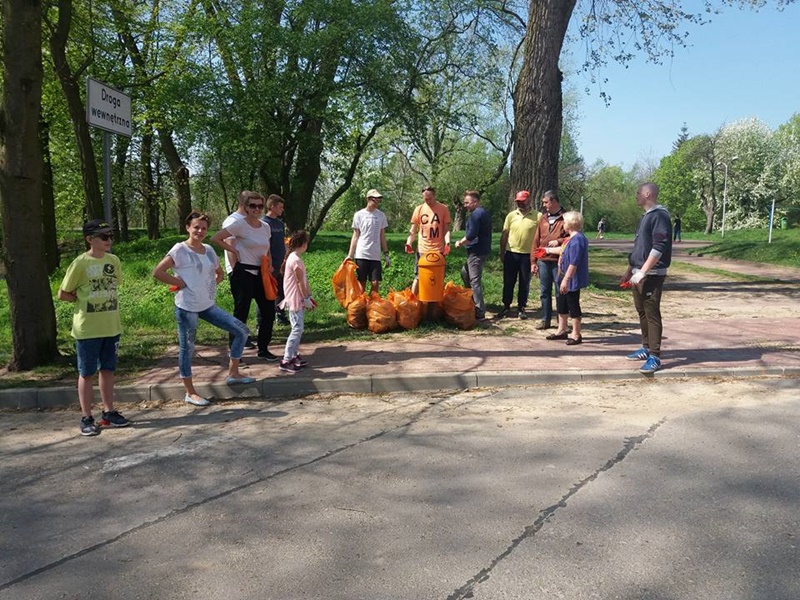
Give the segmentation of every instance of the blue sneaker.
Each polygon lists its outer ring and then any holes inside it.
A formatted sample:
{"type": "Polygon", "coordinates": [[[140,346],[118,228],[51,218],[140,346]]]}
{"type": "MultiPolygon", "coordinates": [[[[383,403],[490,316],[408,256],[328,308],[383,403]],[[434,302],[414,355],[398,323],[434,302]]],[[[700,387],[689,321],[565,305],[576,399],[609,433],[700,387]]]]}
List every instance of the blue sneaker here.
{"type": "Polygon", "coordinates": [[[640,368],[639,371],[644,374],[651,374],[660,369],[662,364],[660,358],[650,355],[644,363],[640,368]]]}
{"type": "Polygon", "coordinates": [[[649,351],[643,347],[626,356],[626,359],[633,361],[646,360],[650,356],[649,351]]]}

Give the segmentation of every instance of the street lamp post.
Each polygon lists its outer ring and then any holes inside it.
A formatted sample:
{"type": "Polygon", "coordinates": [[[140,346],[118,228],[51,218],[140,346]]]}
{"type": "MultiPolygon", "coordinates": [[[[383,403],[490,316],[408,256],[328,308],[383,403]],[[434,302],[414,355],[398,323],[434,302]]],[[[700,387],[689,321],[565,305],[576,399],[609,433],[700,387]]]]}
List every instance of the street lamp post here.
{"type": "MultiPolygon", "coordinates": [[[[724,166],[725,169],[724,174],[723,204],[722,212],[721,231],[721,237],[724,238],[725,230],[726,207],[727,201],[727,186],[728,168],[728,164],[724,162],[720,161],[720,165],[724,166]]],[[[729,160],[732,162],[738,159],[738,156],[734,156],[729,160]]]]}

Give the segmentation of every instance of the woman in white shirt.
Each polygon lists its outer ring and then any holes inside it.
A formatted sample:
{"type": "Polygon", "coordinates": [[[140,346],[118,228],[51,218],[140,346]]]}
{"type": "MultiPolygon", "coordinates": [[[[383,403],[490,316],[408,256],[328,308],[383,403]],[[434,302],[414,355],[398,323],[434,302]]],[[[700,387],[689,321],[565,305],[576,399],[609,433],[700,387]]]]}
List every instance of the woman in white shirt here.
{"type": "Polygon", "coordinates": [[[275,316],[275,301],[266,299],[260,273],[261,257],[269,254],[271,231],[269,225],[260,219],[265,203],[263,196],[254,192],[241,192],[238,197],[239,207],[245,211],[245,218],[236,220],[214,234],[211,239],[212,243],[229,252],[233,269],[230,278],[231,293],[234,299],[234,316],[247,324],[251,303],[254,299],[259,308],[257,345],[259,358],[271,361],[277,360],[278,356],[271,353],[268,348],[271,341],[275,316]]]}
{"type": "Polygon", "coordinates": [[[209,217],[199,212],[193,212],[184,220],[189,239],[173,246],[155,268],[152,274],[156,279],[170,285],[175,294],[175,313],[178,326],[179,348],[179,370],[186,392],[184,401],[195,406],[207,406],[210,402],[198,394],[193,385],[191,366],[191,360],[194,353],[198,320],[202,319],[230,333],[234,339],[230,349],[229,370],[226,382],[230,384],[243,383],[254,383],[254,379],[242,376],[239,370],[239,364],[249,332],[245,324],[216,305],[216,287],[224,277],[218,257],[210,246],[203,243],[210,223],[209,217]]]}

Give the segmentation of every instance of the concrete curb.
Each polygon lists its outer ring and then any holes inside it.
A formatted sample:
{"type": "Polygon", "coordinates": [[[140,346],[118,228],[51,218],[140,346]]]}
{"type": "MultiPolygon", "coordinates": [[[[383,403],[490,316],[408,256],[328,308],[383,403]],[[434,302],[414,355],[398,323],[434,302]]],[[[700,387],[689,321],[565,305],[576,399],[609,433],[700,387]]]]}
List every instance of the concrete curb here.
{"type": "MultiPolygon", "coordinates": [[[[201,384],[196,386],[200,395],[219,400],[256,399],[276,399],[324,393],[374,394],[394,392],[420,392],[440,390],[465,390],[475,388],[569,383],[593,381],[700,378],[800,377],[800,367],[748,367],[744,368],[728,368],[666,369],[651,376],[643,376],[634,369],[618,370],[542,372],[520,371],[495,371],[461,372],[401,375],[373,375],[329,378],[297,376],[261,379],[252,384],[231,386],[224,384],[201,384]]],[[[0,409],[36,410],[77,405],[76,389],[66,388],[22,389],[0,390],[0,409]]],[[[120,404],[181,399],[185,392],[180,384],[155,384],[115,387],[115,400],[120,404]]]]}

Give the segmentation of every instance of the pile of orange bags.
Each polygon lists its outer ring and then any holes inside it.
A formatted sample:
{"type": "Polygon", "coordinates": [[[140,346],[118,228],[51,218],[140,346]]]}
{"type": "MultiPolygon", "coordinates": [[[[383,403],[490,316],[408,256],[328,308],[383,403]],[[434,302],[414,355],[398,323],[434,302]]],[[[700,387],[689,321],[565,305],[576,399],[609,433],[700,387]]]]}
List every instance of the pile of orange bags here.
{"type": "Polygon", "coordinates": [[[390,291],[385,300],[379,294],[373,293],[369,296],[364,292],[357,278],[357,266],[353,260],[345,260],[337,270],[332,279],[333,292],[340,305],[347,310],[347,324],[354,329],[368,329],[375,333],[384,333],[395,329],[398,325],[404,329],[413,329],[418,327],[427,310],[427,319],[433,321],[439,320],[442,314],[448,323],[464,330],[473,328],[476,323],[475,312],[471,289],[458,286],[451,281],[445,285],[442,303],[423,303],[407,288],[400,292],[390,291]]]}
{"type": "Polygon", "coordinates": [[[450,324],[464,330],[473,328],[476,323],[475,308],[471,289],[456,285],[451,281],[445,285],[443,299],[441,304],[444,312],[445,320],[450,324]]]}

